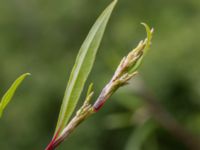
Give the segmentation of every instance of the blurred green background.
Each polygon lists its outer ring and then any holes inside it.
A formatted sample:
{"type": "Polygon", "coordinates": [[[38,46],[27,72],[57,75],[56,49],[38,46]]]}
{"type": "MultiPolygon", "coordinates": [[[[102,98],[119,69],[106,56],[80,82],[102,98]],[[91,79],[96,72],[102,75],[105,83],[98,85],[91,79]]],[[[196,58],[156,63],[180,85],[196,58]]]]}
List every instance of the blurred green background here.
{"type": "MultiPolygon", "coordinates": [[[[137,42],[145,37],[145,31],[139,22],[145,22],[156,29],[155,30],[152,47],[139,71],[141,72],[132,82],[129,86],[118,91],[98,114],[94,115],[81,125],[58,149],[79,150],[181,150],[189,149],[183,141],[173,135],[153,117],[154,114],[149,113],[145,98],[136,95],[139,93],[144,92],[141,83],[141,79],[156,98],[156,102],[161,103],[166,110],[179,122],[182,128],[186,128],[191,134],[200,135],[200,24],[200,0],[194,0],[119,0],[106,30],[103,41],[99,50],[93,70],[88,80],[90,82],[94,82],[95,92],[95,97],[97,97],[102,88],[108,82],[121,58],[127,54],[132,48],[136,46],[137,42]]],[[[80,46],[97,17],[101,12],[111,1],[105,0],[56,0],[0,0],[0,93],[3,94],[17,76],[25,72],[29,72],[33,75],[24,81],[13,100],[9,105],[0,121],[0,150],[35,150],[44,149],[51,138],[56,124],[58,114],[66,84],[77,53],[80,46]]]]}

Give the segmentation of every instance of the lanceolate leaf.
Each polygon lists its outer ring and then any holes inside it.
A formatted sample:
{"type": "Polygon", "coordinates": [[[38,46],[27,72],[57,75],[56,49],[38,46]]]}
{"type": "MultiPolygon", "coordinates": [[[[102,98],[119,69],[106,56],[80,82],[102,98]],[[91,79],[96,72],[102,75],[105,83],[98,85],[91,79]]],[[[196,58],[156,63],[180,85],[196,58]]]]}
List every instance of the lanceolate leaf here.
{"type": "Polygon", "coordinates": [[[2,99],[1,98],[0,109],[0,117],[1,117],[4,110],[8,104],[11,100],[15,93],[17,89],[21,83],[25,78],[26,77],[31,74],[27,73],[26,73],[22,75],[14,81],[14,82],[4,95],[2,99]]]}
{"type": "Polygon", "coordinates": [[[108,21],[115,5],[116,4],[116,0],[115,0],[106,8],[97,20],[91,29],[88,35],[82,45],[79,51],[78,55],[76,59],[75,64],[71,73],[65,93],[58,120],[56,129],[55,133],[59,132],[60,131],[64,128],[73,112],[75,108],[82,91],[87,78],[92,68],[94,62],[98,47],[99,47],[102,37],[108,21]]]}

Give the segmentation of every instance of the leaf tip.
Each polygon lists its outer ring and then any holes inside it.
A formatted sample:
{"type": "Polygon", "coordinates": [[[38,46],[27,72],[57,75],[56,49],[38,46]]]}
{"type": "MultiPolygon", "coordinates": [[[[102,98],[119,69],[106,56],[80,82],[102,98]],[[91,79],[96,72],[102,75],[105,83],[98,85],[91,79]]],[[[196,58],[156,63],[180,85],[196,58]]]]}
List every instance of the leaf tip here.
{"type": "Polygon", "coordinates": [[[24,79],[28,76],[31,76],[31,73],[26,73],[22,74],[19,78],[24,79]]]}
{"type": "Polygon", "coordinates": [[[113,4],[114,2],[115,4],[119,1],[117,0],[113,0],[113,4]]]}
{"type": "Polygon", "coordinates": [[[31,76],[31,73],[25,73],[24,76],[31,76]]]}
{"type": "Polygon", "coordinates": [[[111,6],[114,8],[118,1],[119,0],[113,0],[110,5],[111,6]]]}
{"type": "Polygon", "coordinates": [[[93,85],[95,84],[91,83],[90,84],[88,88],[87,95],[88,97],[93,91],[93,85]]]}
{"type": "Polygon", "coordinates": [[[150,27],[146,24],[147,23],[141,22],[141,25],[143,25],[147,31],[150,31],[150,27]]]}
{"type": "Polygon", "coordinates": [[[154,28],[151,28],[148,26],[149,25],[143,22],[141,22],[141,26],[142,24],[145,28],[147,33],[151,35],[151,37],[154,31],[154,28]]]}
{"type": "Polygon", "coordinates": [[[146,41],[146,45],[145,49],[148,49],[151,43],[152,35],[154,31],[154,30],[152,27],[150,30],[150,28],[146,23],[142,22],[141,24],[145,27],[146,31],[147,37],[145,41],[146,41]]]}

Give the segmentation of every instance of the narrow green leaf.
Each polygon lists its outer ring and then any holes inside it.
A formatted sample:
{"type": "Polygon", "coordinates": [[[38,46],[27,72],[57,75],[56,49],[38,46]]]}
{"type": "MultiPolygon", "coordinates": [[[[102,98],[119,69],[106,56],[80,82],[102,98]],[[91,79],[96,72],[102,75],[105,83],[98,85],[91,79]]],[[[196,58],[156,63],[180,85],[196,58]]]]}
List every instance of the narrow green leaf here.
{"type": "Polygon", "coordinates": [[[14,82],[4,95],[2,99],[1,98],[0,109],[0,117],[1,117],[4,110],[8,104],[11,100],[15,93],[17,89],[21,83],[25,78],[26,77],[29,75],[30,75],[30,73],[26,73],[22,75],[14,81],[14,82]]]}
{"type": "Polygon", "coordinates": [[[88,97],[91,93],[93,90],[93,83],[90,83],[89,88],[88,86],[87,96],[85,97],[88,97]]]}
{"type": "Polygon", "coordinates": [[[117,1],[115,0],[106,8],[97,20],[91,29],[88,35],[82,45],[80,49],[70,76],[65,93],[58,120],[56,129],[55,133],[59,132],[60,131],[64,128],[72,114],[77,104],[77,103],[82,91],[87,78],[92,68],[98,48],[99,46],[104,32],[108,21],[115,5],[117,1]]]}
{"type": "Polygon", "coordinates": [[[152,35],[150,27],[145,23],[141,23],[145,28],[146,29],[147,37],[147,43],[144,50],[144,52],[145,54],[150,46],[152,38],[152,35]]]}
{"type": "Polygon", "coordinates": [[[147,36],[148,37],[144,40],[146,40],[146,44],[144,50],[143,49],[143,54],[137,62],[129,72],[131,73],[136,71],[141,64],[141,63],[149,48],[151,44],[152,37],[153,29],[151,30],[149,26],[147,24],[143,23],[140,23],[145,27],[147,36]]]}

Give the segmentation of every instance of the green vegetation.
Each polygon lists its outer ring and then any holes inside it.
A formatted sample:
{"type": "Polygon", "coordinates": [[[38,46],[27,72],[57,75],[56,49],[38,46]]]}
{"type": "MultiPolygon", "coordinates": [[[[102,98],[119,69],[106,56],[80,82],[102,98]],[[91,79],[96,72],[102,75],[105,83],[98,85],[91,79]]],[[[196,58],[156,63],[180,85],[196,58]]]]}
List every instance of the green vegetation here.
{"type": "Polygon", "coordinates": [[[79,98],[83,89],[85,83],[91,70],[94,63],[95,57],[102,38],[106,25],[109,19],[113,9],[116,3],[116,1],[114,1],[101,15],[96,22],[90,31],[87,37],[81,47],[75,63],[74,68],[73,68],[70,76],[65,94],[61,108],[61,109],[57,126],[57,130],[55,131],[58,131],[58,129],[63,130],[63,129],[66,125],[76,106],[79,98]]]}
{"type": "MultiPolygon", "coordinates": [[[[86,95],[87,91],[81,87],[72,108],[64,119],[63,124],[70,123],[72,117],[80,116],[81,112],[74,109],[76,105],[79,111],[83,104],[93,103],[102,89],[108,82],[120,61],[137,43],[143,36],[141,27],[137,24],[143,20],[156,29],[153,39],[152,51],[147,53],[143,63],[133,67],[133,71],[139,67],[139,74],[132,79],[129,84],[117,91],[106,103],[105,107],[96,114],[90,117],[79,126],[67,140],[60,145],[58,149],[87,150],[108,150],[112,149],[119,150],[183,150],[194,149],[199,150],[200,116],[200,80],[199,76],[200,72],[199,58],[200,58],[199,44],[200,27],[199,19],[200,2],[196,0],[177,0],[161,1],[157,0],[147,1],[120,0],[111,18],[95,60],[92,71],[88,68],[88,74],[85,78],[85,88],[91,81],[95,83],[93,89],[86,95]],[[83,102],[85,94],[87,101],[83,102]]],[[[95,19],[109,2],[105,0],[100,1],[84,0],[80,1],[74,0],[43,1],[39,0],[19,1],[11,1],[1,0],[0,5],[0,92],[2,96],[5,92],[5,88],[9,85],[11,80],[24,71],[28,71],[33,74],[32,78],[19,88],[8,108],[0,120],[0,149],[11,150],[44,149],[46,145],[54,134],[58,115],[64,89],[79,48],[95,19]]]]}
{"type": "Polygon", "coordinates": [[[20,76],[20,77],[16,79],[9,89],[7,91],[2,98],[0,102],[0,117],[1,117],[4,110],[8,104],[11,100],[15,93],[15,92],[21,83],[26,77],[27,76],[31,74],[27,73],[20,76]]]}

